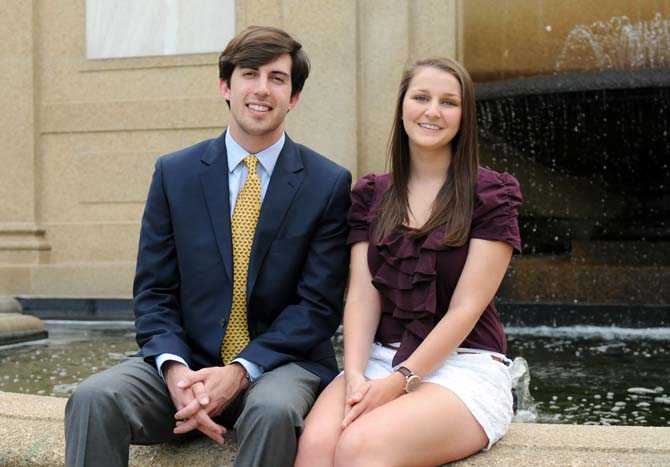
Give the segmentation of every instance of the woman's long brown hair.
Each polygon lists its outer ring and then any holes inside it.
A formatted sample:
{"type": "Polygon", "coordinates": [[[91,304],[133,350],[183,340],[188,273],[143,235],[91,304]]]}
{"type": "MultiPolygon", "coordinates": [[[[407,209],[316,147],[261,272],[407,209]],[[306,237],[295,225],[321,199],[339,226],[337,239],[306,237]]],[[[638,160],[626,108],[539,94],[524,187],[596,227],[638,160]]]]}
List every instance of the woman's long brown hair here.
{"type": "Polygon", "coordinates": [[[427,222],[419,228],[408,233],[412,237],[422,237],[440,226],[445,225],[445,235],[443,241],[444,246],[461,246],[467,241],[473,214],[479,163],[474,85],[469,74],[461,64],[449,58],[432,58],[417,62],[403,73],[398,94],[395,115],[387,150],[387,163],[390,167],[391,181],[384,195],[380,208],[378,218],[377,242],[394,230],[409,222],[408,183],[410,172],[409,140],[403,125],[402,114],[403,102],[412,78],[420,68],[429,67],[444,71],[452,75],[459,81],[461,88],[461,120],[460,129],[451,142],[452,150],[452,159],[447,170],[446,180],[435,198],[431,214],[427,222]]]}

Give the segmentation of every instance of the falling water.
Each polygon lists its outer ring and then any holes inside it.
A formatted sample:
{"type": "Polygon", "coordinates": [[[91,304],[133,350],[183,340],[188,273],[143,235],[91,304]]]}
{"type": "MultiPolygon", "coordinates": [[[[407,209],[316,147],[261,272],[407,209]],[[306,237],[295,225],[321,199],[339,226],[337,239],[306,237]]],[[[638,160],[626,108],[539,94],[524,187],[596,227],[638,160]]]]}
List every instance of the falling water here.
{"type": "MultiPolygon", "coordinates": [[[[670,19],[657,13],[652,20],[633,22],[623,16],[574,27],[565,38],[563,48],[556,60],[557,74],[477,84],[477,109],[483,162],[498,170],[508,170],[521,180],[526,198],[522,214],[522,224],[525,252],[544,254],[564,254],[572,251],[576,241],[606,240],[610,241],[667,242],[670,236],[670,99],[670,19]]],[[[666,298],[645,293],[650,303],[666,303],[666,298]]],[[[643,299],[627,294],[624,298],[629,302],[643,299]]],[[[651,259],[650,264],[665,264],[665,260],[651,259]]]]}
{"type": "Polygon", "coordinates": [[[516,406],[515,417],[515,421],[526,422],[534,421],[537,417],[537,413],[536,404],[530,392],[529,386],[531,377],[529,367],[527,361],[522,357],[515,357],[510,368],[510,375],[512,379],[512,386],[515,397],[516,406]]]}
{"type": "Polygon", "coordinates": [[[576,25],[567,36],[564,47],[556,62],[556,70],[560,72],[576,70],[600,70],[615,69],[624,70],[658,68],[670,68],[670,16],[664,19],[660,13],[656,13],[652,20],[632,23],[627,16],[614,17],[607,21],[597,21],[589,25],[576,25]]]}
{"type": "MultiPolygon", "coordinates": [[[[537,315],[545,326],[556,326],[556,320],[572,316],[573,324],[590,324],[589,317],[618,311],[610,318],[615,326],[641,317],[638,311],[670,317],[670,256],[664,255],[670,246],[670,18],[657,13],[651,20],[632,22],[626,16],[574,27],[564,39],[564,47],[555,60],[557,73],[476,84],[481,161],[496,170],[508,170],[520,180],[525,199],[520,214],[524,256],[515,260],[500,295],[524,322],[534,313],[528,304],[539,303],[549,312],[537,315]]],[[[547,413],[558,421],[607,424],[612,423],[643,424],[653,418],[655,424],[670,424],[667,363],[657,366],[656,344],[599,342],[599,338],[580,338],[571,351],[564,350],[558,329],[550,327],[545,340],[510,337],[510,355],[521,355],[529,361],[533,379],[531,386],[539,421],[547,421],[547,413]],[[609,384],[625,365],[636,370],[635,379],[650,378],[643,383],[626,386],[609,384]],[[572,376],[544,394],[542,386],[569,371],[572,376]],[[660,412],[650,417],[647,409],[656,405],[660,412]],[[655,362],[643,370],[641,361],[655,362]],[[638,387],[648,389],[642,395],[638,387]]],[[[668,345],[658,345],[666,358],[668,345]]],[[[517,388],[523,388],[523,376],[517,388]]]]}

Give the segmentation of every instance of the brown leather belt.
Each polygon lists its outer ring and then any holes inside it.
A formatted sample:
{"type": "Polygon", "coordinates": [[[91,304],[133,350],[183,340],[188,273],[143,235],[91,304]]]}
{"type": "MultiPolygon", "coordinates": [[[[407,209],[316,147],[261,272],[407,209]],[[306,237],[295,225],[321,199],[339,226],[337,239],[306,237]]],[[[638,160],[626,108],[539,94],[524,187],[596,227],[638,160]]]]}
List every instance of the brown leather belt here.
{"type": "MultiPolygon", "coordinates": [[[[394,346],[390,344],[386,343],[379,342],[380,345],[386,348],[387,348],[398,351],[399,347],[400,346],[394,346]]],[[[488,354],[493,360],[501,363],[505,364],[505,362],[502,358],[492,354],[488,354]]],[[[455,352],[460,355],[465,354],[479,354],[479,352],[469,352],[457,351],[459,352],[455,352]]]]}

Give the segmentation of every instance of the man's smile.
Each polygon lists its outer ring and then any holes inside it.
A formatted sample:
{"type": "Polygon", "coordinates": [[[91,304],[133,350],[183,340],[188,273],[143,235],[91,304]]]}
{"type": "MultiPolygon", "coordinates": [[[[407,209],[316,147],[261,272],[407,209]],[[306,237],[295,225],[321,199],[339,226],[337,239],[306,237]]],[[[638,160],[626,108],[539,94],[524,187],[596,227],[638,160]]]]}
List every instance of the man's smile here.
{"type": "Polygon", "coordinates": [[[264,104],[248,104],[245,106],[250,109],[256,111],[262,112],[266,112],[272,110],[272,107],[268,105],[264,104]]]}

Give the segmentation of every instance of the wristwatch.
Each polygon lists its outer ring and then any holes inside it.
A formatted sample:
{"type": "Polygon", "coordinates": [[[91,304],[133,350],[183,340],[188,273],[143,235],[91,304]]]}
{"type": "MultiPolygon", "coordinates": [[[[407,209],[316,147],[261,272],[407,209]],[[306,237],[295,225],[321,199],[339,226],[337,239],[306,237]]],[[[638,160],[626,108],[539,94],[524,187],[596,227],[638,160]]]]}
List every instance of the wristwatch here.
{"type": "Polygon", "coordinates": [[[233,361],[235,362],[231,362],[231,364],[235,364],[241,366],[244,372],[244,376],[248,383],[251,384],[252,382],[251,376],[246,368],[238,361],[233,361]]]}
{"type": "Polygon", "coordinates": [[[421,378],[413,373],[412,371],[405,367],[401,365],[396,371],[400,372],[405,378],[405,384],[404,389],[406,393],[410,393],[418,390],[421,383],[421,378]]]}

